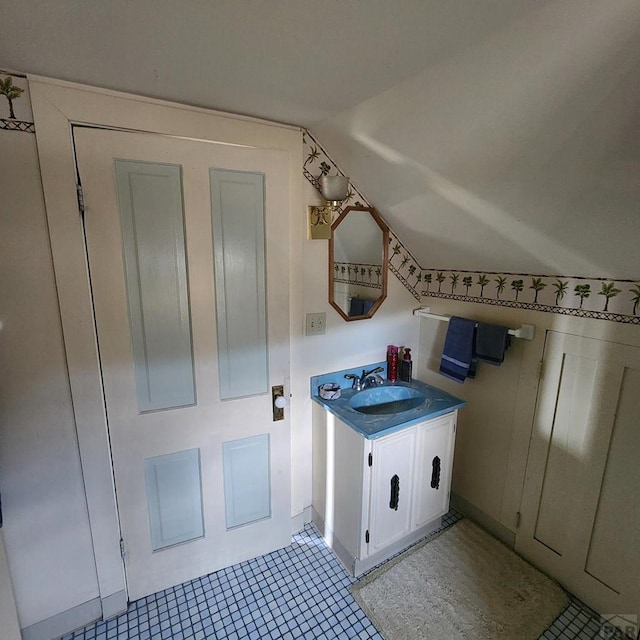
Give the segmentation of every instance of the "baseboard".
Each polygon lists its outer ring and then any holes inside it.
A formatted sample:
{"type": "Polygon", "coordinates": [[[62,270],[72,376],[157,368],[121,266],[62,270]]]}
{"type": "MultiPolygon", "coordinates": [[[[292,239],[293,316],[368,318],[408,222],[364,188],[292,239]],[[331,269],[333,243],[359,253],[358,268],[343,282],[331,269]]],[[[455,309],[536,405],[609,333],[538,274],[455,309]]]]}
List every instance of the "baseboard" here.
{"type": "Polygon", "coordinates": [[[291,527],[292,525],[291,533],[293,534],[297,533],[303,529],[305,525],[311,522],[311,506],[305,508],[302,512],[291,518],[291,527]]]}
{"type": "Polygon", "coordinates": [[[101,599],[102,611],[102,620],[108,620],[126,611],[128,604],[127,595],[125,590],[122,590],[101,599]]]}
{"type": "Polygon", "coordinates": [[[96,598],[27,627],[21,630],[22,640],[51,640],[65,635],[77,629],[88,625],[98,620],[107,620],[126,611],[128,605],[126,592],[122,590],[102,599],[96,598]]]}
{"type": "Polygon", "coordinates": [[[474,521],[504,543],[512,550],[515,545],[515,533],[487,514],[457,494],[451,493],[450,500],[450,506],[466,517],[474,521]]]}
{"type": "Polygon", "coordinates": [[[318,530],[321,536],[325,536],[325,527],[324,520],[313,506],[311,508],[312,520],[314,524],[318,530]]]}
{"type": "Polygon", "coordinates": [[[324,539],[340,560],[350,575],[357,577],[389,559],[393,556],[405,550],[440,527],[442,518],[437,518],[419,529],[414,531],[406,536],[378,552],[362,560],[353,556],[336,536],[334,532],[326,528],[325,522],[317,511],[313,508],[313,522],[324,539]]]}
{"type": "Polygon", "coordinates": [[[406,536],[400,540],[386,547],[377,553],[363,560],[354,559],[353,573],[354,577],[358,577],[382,563],[390,559],[394,556],[406,550],[411,546],[432,533],[441,527],[442,518],[437,518],[426,525],[406,536]]]}
{"type": "Polygon", "coordinates": [[[22,629],[21,628],[22,640],[51,640],[62,636],[102,618],[102,608],[100,598],[95,598],[89,601],[22,629]]]}
{"type": "Polygon", "coordinates": [[[325,521],[316,510],[312,506],[312,521],[327,544],[329,545],[351,575],[354,575],[355,569],[355,559],[342,544],[332,531],[326,528],[325,521]]]}

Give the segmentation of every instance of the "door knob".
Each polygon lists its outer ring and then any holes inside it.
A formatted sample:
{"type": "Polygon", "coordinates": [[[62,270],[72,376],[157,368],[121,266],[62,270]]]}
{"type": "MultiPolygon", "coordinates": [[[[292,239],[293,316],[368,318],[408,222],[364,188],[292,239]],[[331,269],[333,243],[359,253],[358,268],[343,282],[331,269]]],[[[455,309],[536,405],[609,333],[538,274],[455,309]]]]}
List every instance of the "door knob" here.
{"type": "Polygon", "coordinates": [[[272,387],[273,421],[279,421],[284,419],[284,409],[288,403],[287,399],[284,394],[284,385],[277,385],[272,387]]]}

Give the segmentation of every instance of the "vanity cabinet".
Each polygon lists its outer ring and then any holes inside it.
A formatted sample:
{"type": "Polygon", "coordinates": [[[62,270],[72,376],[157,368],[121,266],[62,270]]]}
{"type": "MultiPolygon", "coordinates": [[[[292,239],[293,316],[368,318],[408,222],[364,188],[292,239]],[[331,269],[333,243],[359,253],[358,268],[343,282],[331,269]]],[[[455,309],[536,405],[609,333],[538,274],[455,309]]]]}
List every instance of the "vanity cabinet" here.
{"type": "Polygon", "coordinates": [[[326,540],[343,562],[352,575],[359,575],[395,554],[439,527],[441,518],[448,510],[457,411],[398,430],[388,435],[374,439],[367,439],[333,415],[317,407],[314,411],[313,444],[313,520],[326,540]]]}

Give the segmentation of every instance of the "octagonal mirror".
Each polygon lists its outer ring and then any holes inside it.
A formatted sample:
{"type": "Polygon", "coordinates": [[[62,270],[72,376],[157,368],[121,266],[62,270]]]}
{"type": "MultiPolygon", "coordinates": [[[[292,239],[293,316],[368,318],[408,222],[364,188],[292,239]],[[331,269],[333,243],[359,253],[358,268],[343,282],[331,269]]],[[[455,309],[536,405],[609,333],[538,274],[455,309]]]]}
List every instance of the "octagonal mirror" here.
{"type": "Polygon", "coordinates": [[[380,216],[373,208],[359,207],[347,207],[333,224],[329,244],[329,302],[346,321],[351,321],[371,318],[382,304],[387,294],[387,269],[389,234],[389,229],[380,216]]]}

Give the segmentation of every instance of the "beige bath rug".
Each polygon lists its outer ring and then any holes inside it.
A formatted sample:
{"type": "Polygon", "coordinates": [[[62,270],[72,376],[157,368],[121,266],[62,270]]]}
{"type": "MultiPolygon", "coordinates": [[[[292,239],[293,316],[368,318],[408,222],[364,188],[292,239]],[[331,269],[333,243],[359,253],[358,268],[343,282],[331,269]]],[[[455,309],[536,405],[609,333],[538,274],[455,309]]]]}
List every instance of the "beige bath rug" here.
{"type": "Polygon", "coordinates": [[[536,640],[568,603],[568,596],[558,585],[466,518],[435,537],[419,545],[373,572],[352,587],[353,596],[386,640],[536,640]]]}

